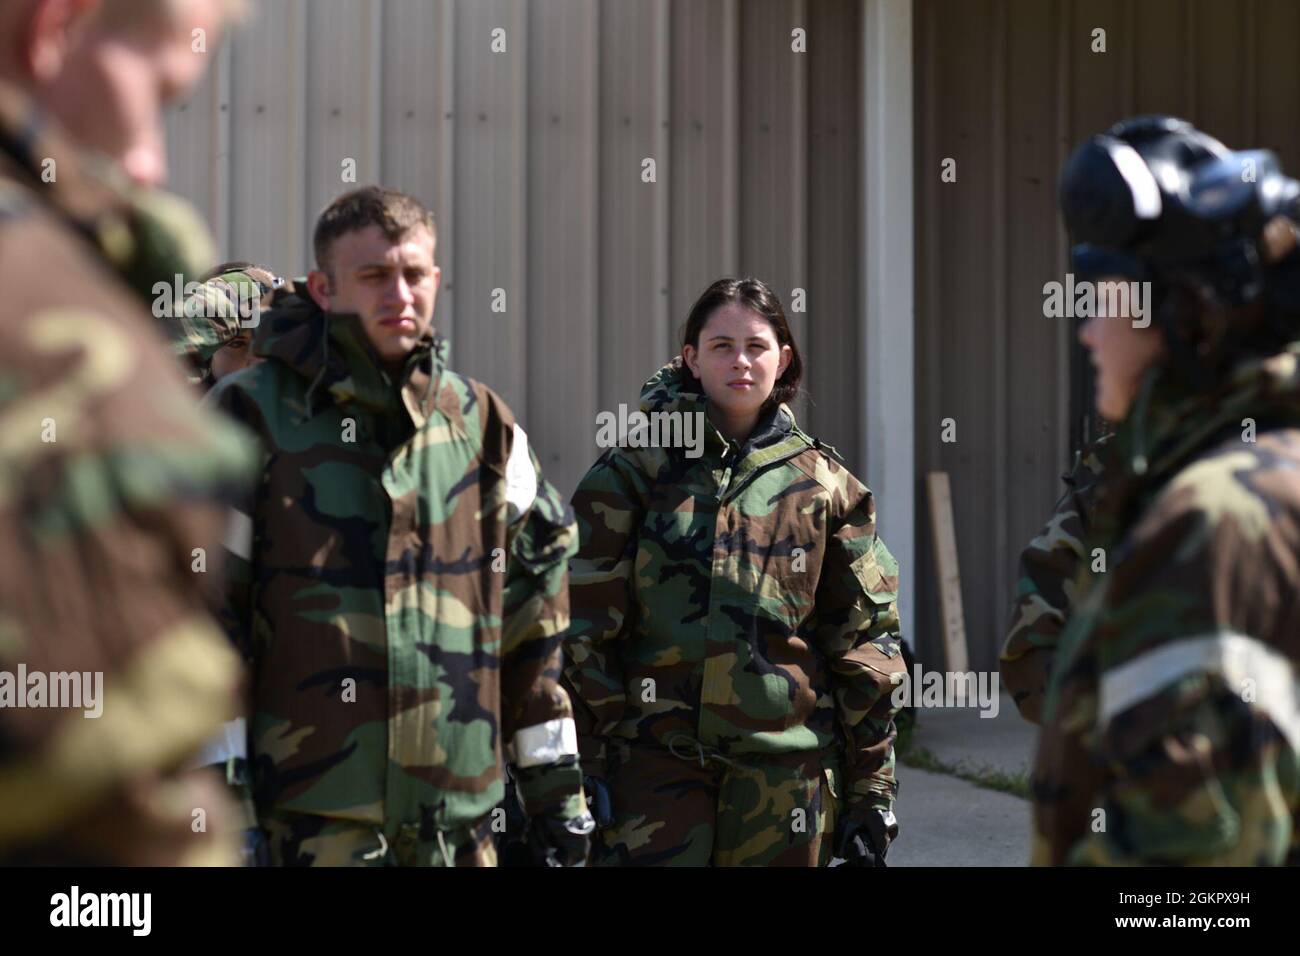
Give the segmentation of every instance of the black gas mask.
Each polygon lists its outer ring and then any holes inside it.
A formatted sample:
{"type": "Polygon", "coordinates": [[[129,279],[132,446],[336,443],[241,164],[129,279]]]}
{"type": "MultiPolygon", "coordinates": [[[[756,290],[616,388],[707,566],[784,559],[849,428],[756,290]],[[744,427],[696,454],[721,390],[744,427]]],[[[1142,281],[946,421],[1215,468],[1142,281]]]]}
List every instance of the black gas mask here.
{"type": "Polygon", "coordinates": [[[1121,276],[1159,282],[1178,273],[1190,274],[1210,285],[1225,304],[1240,305],[1257,301],[1269,285],[1257,241],[1266,222],[1280,214],[1296,218],[1300,208],[1300,183],[1284,174],[1275,154],[1267,150],[1233,151],[1185,121],[1166,116],[1143,116],[1122,122],[1082,144],[1065,164],[1060,185],[1060,202],[1067,229],[1077,244],[1071,252],[1076,263],[1095,277],[1099,268],[1114,268],[1121,276]]]}

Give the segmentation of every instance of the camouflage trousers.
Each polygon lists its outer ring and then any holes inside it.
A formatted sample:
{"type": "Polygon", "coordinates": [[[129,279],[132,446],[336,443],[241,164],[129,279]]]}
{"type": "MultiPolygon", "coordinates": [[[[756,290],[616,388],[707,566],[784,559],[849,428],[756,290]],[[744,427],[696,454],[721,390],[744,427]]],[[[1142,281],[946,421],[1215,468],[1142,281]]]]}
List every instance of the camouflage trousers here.
{"type": "Polygon", "coordinates": [[[417,824],[400,826],[396,838],[386,836],[379,825],[298,813],[272,811],[259,813],[259,822],[267,835],[272,866],[495,866],[497,862],[489,814],[469,828],[420,834],[417,824]]]}
{"type": "Polygon", "coordinates": [[[839,758],[836,754],[809,752],[781,755],[724,755],[680,735],[672,740],[672,749],[638,745],[626,747],[608,779],[614,823],[600,832],[592,852],[593,865],[762,866],[826,866],[832,857],[832,839],[838,811],[836,786],[839,758]]]}

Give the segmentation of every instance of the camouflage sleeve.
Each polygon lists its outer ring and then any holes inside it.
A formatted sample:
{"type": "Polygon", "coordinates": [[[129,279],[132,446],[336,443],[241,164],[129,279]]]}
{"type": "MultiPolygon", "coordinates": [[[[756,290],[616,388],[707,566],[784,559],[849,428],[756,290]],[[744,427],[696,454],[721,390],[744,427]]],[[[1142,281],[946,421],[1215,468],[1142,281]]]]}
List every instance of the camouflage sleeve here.
{"type": "Polygon", "coordinates": [[[580,536],[580,549],[569,567],[573,620],[565,645],[565,680],[573,695],[584,769],[594,776],[603,777],[607,769],[608,735],[621,718],[626,701],[620,655],[620,640],[627,634],[634,605],[633,580],[639,510],[629,466],[616,450],[603,455],[581,481],[572,499],[580,536]]]}
{"type": "Polygon", "coordinates": [[[516,426],[506,473],[511,524],[503,604],[501,668],[503,740],[509,741],[517,788],[527,813],[556,812],[569,819],[585,811],[572,708],[567,691],[560,685],[563,635],[569,624],[568,561],[576,549],[576,532],[570,511],[554,487],[543,477],[540,465],[522,429],[516,426]]]}
{"type": "Polygon", "coordinates": [[[198,409],[162,347],[154,342],[135,302],[115,293],[86,262],[60,262],[35,224],[14,253],[0,231],[0,262],[22,271],[45,266],[69,282],[16,282],[0,267],[0,282],[10,293],[0,308],[0,432],[4,437],[0,506],[0,676],[28,675],[28,694],[37,685],[69,694],[74,706],[0,707],[0,858],[33,862],[152,864],[233,862],[227,805],[210,778],[181,772],[203,742],[236,708],[240,666],[206,613],[207,559],[219,533],[218,488],[245,480],[250,452],[233,429],[198,409]]]}
{"type": "Polygon", "coordinates": [[[1185,496],[1196,492],[1187,487],[1161,498],[1135,533],[1134,542],[1114,557],[1109,593],[1096,624],[1101,654],[1094,750],[1107,772],[1087,833],[1066,855],[1069,864],[1276,865],[1285,862],[1293,842],[1292,815],[1300,801],[1300,685],[1294,660],[1256,636],[1280,615],[1278,582],[1295,572],[1290,558],[1281,572],[1272,562],[1276,552],[1264,539],[1275,532],[1225,513],[1219,502],[1204,510],[1185,496]]]}
{"type": "Polygon", "coordinates": [[[1084,540],[1091,501],[1101,470],[1097,452],[1100,442],[1082,454],[1074,469],[1063,478],[1068,488],[1056,504],[1051,518],[1020,554],[1017,593],[1009,627],[999,659],[1001,677],[1024,719],[1040,724],[1045,691],[1059,639],[1076,598],[1075,581],[1085,556],[1084,540]]]}
{"type": "Polygon", "coordinates": [[[875,531],[874,504],[870,491],[865,494],[828,541],[817,597],[816,640],[829,662],[836,713],[847,738],[845,800],[850,806],[889,810],[898,791],[894,770],[895,716],[899,708],[893,701],[893,691],[905,669],[900,647],[900,624],[897,606],[899,566],[875,531]]]}
{"type": "MultiPolygon", "coordinates": [[[[253,539],[256,515],[256,482],[250,482],[228,499],[221,543],[221,555],[224,566],[224,590],[217,601],[217,617],[231,643],[249,665],[254,667],[260,654],[255,634],[251,604],[251,593],[254,576],[254,558],[253,539]]],[[[212,407],[246,428],[254,435],[263,435],[260,410],[254,401],[231,381],[220,384],[205,396],[204,404],[212,407]]],[[[259,459],[264,467],[265,450],[259,449],[259,459]]]]}
{"type": "MultiPolygon", "coordinates": [[[[227,497],[221,539],[222,592],[214,598],[215,615],[230,643],[243,660],[248,672],[255,677],[265,636],[256,635],[251,595],[255,571],[253,542],[256,510],[256,482],[249,482],[227,497]]],[[[254,682],[250,680],[239,713],[224,725],[207,743],[196,761],[197,766],[212,767],[224,778],[238,807],[238,820],[244,828],[256,825],[256,815],[252,794],[251,768],[248,763],[249,723],[254,682]]],[[[204,404],[233,419],[256,435],[260,435],[260,412],[254,402],[241,390],[227,384],[205,395],[204,404]]],[[[265,452],[259,448],[258,460],[264,465],[265,452]]]]}

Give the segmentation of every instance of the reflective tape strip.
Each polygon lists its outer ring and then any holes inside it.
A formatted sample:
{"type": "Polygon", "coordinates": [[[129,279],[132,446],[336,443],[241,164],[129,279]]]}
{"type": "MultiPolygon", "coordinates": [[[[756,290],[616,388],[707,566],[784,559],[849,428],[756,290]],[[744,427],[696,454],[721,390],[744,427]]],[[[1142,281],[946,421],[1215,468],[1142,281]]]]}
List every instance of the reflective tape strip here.
{"type": "Polygon", "coordinates": [[[216,764],[223,764],[231,757],[238,757],[242,758],[247,756],[247,733],[245,718],[238,718],[224,723],[218,733],[208,741],[190,765],[191,768],[207,767],[216,764]]]}
{"type": "Polygon", "coordinates": [[[1161,195],[1153,174],[1146,163],[1132,146],[1122,142],[1108,145],[1107,149],[1113,162],[1130,189],[1137,218],[1149,220],[1158,218],[1162,210],[1161,195]]]}
{"type": "Polygon", "coordinates": [[[515,423],[513,443],[505,471],[506,479],[506,495],[508,507],[508,522],[513,524],[525,515],[532,506],[537,494],[537,477],[530,457],[527,435],[519,425],[515,423]]]}
{"type": "Polygon", "coordinates": [[[554,763],[564,756],[578,756],[576,724],[572,718],[562,718],[520,729],[514,736],[513,745],[515,765],[521,768],[554,763]]]}
{"type": "Polygon", "coordinates": [[[229,514],[223,542],[225,549],[236,556],[247,561],[251,560],[253,533],[253,523],[251,518],[238,510],[231,507],[229,514]]]}
{"type": "Polygon", "coordinates": [[[1218,673],[1234,692],[1241,693],[1251,705],[1265,712],[1293,746],[1300,750],[1300,679],[1292,662],[1274,649],[1254,638],[1238,633],[1223,633],[1178,641],[1144,654],[1104,675],[1101,680],[1099,713],[1101,726],[1105,727],[1113,718],[1155,695],[1179,679],[1199,673],[1218,673]],[[1252,682],[1246,695],[1247,680],[1252,682]]]}

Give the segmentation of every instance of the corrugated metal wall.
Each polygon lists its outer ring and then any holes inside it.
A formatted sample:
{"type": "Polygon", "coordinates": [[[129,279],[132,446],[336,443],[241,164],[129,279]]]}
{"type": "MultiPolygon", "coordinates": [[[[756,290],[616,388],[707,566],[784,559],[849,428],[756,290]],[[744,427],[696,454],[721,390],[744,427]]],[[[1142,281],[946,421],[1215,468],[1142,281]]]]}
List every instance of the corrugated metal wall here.
{"type": "MultiPolygon", "coordinates": [[[[994,667],[1014,588],[1016,554],[1042,524],[1061,486],[1054,477],[1066,467],[1080,409],[1071,410],[1070,369],[1074,330],[1067,321],[1043,318],[1042,287],[1066,272],[1066,240],[1055,208],[1057,173],[1074,144],[1126,116],[1150,111],[1180,114],[1233,146],[1273,147],[1294,174],[1300,160],[1300,3],[1281,0],[916,0],[917,471],[941,469],[951,472],[967,628],[973,667],[994,667]],[[940,420],[951,417],[957,422],[957,442],[942,443],[940,420]],[[947,156],[957,160],[957,182],[941,182],[941,163],[947,156]],[[1106,53],[1091,52],[1095,28],[1106,30],[1106,53]]],[[[931,575],[919,574],[917,621],[922,653],[939,662],[937,599],[931,575]]],[[[928,516],[917,518],[918,572],[932,567],[928,516]]]]}
{"type": "Polygon", "coordinates": [[[264,261],[288,275],[307,269],[313,217],[331,198],[352,186],[340,181],[344,160],[355,160],[357,183],[379,182],[409,190],[431,205],[438,220],[444,283],[434,320],[451,337],[453,364],[500,390],[527,427],[553,481],[567,494],[596,456],[595,414],[635,400],[641,382],[673,354],[690,304],[710,280],[725,274],[754,274],[771,282],[789,308],[792,288],[807,290],[807,313],[791,317],[809,369],[803,423],[862,467],[858,369],[861,176],[861,2],[852,0],[278,0],[257,4],[257,17],[224,46],[204,85],[168,120],[173,189],[196,200],[212,220],[226,257],[264,261]],[[806,29],[808,53],[792,53],[792,29],[806,29]],[[642,183],[644,158],[656,159],[657,183],[642,183]],[[505,289],[506,313],[491,311],[493,289],[505,289]],[[496,28],[504,29],[505,53],[491,50],[496,28]]]}

